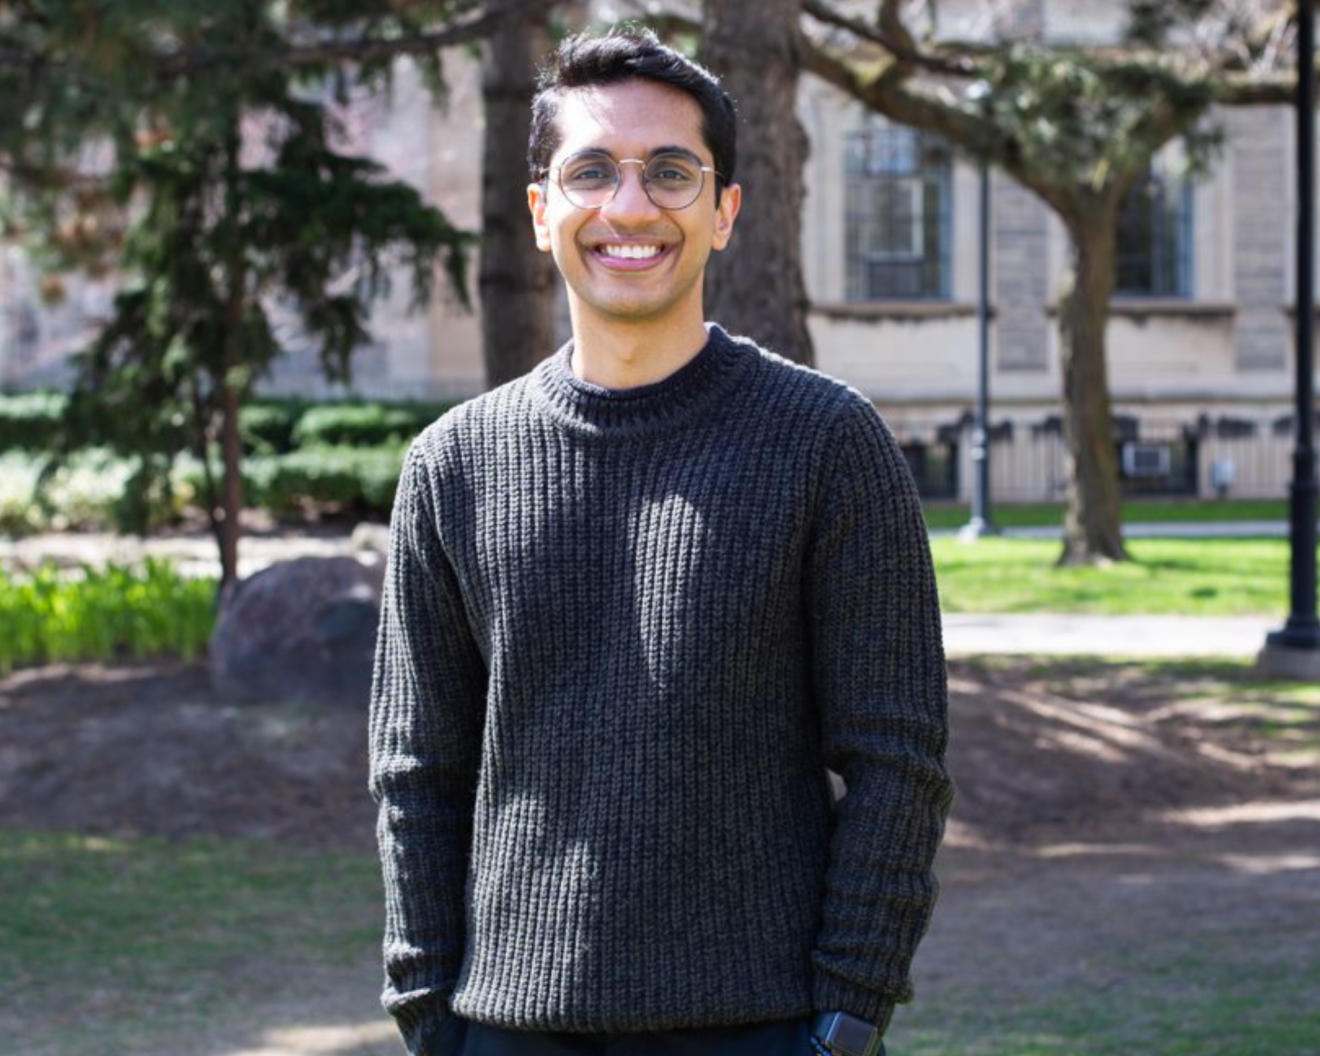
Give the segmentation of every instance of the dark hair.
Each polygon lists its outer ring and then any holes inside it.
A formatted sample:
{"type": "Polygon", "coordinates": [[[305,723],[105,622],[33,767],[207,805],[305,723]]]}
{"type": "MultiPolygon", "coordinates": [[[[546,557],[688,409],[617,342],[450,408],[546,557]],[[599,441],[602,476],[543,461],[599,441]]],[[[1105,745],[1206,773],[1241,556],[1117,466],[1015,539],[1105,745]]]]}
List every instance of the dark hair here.
{"type": "Polygon", "coordinates": [[[736,158],[736,114],[732,100],[712,72],[660,42],[653,30],[632,26],[617,28],[603,36],[580,34],[565,39],[555,54],[553,64],[542,69],[533,103],[528,157],[532,180],[543,180],[561,140],[558,118],[559,104],[565,92],[581,88],[614,84],[637,79],[665,84],[685,92],[696,101],[702,113],[702,133],[717,170],[716,197],[718,201],[722,185],[732,181],[736,158]]]}

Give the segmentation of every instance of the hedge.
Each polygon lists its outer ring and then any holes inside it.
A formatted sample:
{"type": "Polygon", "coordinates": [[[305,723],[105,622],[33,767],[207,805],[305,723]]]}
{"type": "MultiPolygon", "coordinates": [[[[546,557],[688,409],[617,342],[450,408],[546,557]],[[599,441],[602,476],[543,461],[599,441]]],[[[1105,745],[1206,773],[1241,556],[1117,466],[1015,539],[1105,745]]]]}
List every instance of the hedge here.
{"type": "MultiPolygon", "coordinates": [[[[371,447],[408,441],[454,404],[411,402],[337,402],[314,404],[301,398],[258,397],[245,404],[240,413],[240,431],[245,455],[276,455],[311,446],[356,446],[371,447]]],[[[62,393],[41,392],[15,395],[0,395],[0,452],[51,450],[68,398],[62,393]]]]}
{"type": "MultiPolygon", "coordinates": [[[[298,398],[262,398],[245,405],[240,415],[246,505],[264,508],[279,517],[301,516],[310,509],[364,518],[387,519],[404,453],[409,441],[453,404],[348,402],[313,405],[298,398]]],[[[36,484],[59,425],[66,399],[59,393],[0,396],[0,532],[22,535],[40,531],[111,530],[124,523],[126,489],[135,463],[100,448],[75,452],[40,491],[36,484]]],[[[149,503],[148,525],[160,525],[177,518],[188,505],[196,505],[204,491],[204,473],[195,456],[180,454],[172,477],[173,495],[154,495],[149,503]]],[[[214,449],[212,464],[218,474],[219,452],[214,449]]]]}
{"type": "Polygon", "coordinates": [[[0,395],[0,452],[15,450],[25,451],[50,450],[54,445],[68,398],[62,393],[36,392],[16,395],[0,395]]]}
{"type": "Polygon", "coordinates": [[[400,443],[409,440],[433,421],[450,405],[432,404],[416,404],[394,405],[373,403],[369,404],[325,404],[309,408],[299,419],[293,433],[294,446],[298,448],[313,446],[373,446],[400,443]]]}
{"type": "MultiPolygon", "coordinates": [[[[114,528],[132,471],[132,463],[104,449],[88,449],[76,453],[52,475],[43,490],[38,489],[39,476],[48,456],[16,451],[0,454],[0,532],[18,535],[44,531],[100,530],[114,528]]],[[[157,496],[150,518],[152,523],[164,523],[181,511],[183,496],[175,495],[170,507],[163,496],[157,496]]]]}

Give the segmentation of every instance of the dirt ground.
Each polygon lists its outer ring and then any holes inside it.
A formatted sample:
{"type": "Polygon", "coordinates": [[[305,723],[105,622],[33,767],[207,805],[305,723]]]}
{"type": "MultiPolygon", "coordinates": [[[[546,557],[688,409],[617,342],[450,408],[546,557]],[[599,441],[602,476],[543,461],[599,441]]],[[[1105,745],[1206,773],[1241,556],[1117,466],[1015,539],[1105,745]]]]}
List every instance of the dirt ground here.
{"type": "MultiPolygon", "coordinates": [[[[0,827],[74,830],[111,835],[274,837],[298,846],[370,850],[374,812],[367,795],[365,710],[304,705],[228,703],[212,694],[204,664],[56,665],[18,671],[0,681],[0,827]]],[[[1038,670],[1027,660],[951,663],[951,767],[959,789],[949,843],[1004,850],[1049,844],[1063,838],[1093,842],[1153,835],[1175,840],[1183,829],[1195,839],[1195,812],[1252,811],[1252,805],[1320,796],[1320,770],[1312,752],[1288,755],[1264,734],[1272,720],[1267,703],[1202,699],[1174,668],[1158,679],[1136,667],[1052,664],[1038,670]]]]}
{"type": "MultiPolygon", "coordinates": [[[[1181,921],[1209,919],[1222,931],[1269,935],[1286,958],[1290,943],[1313,950],[1320,923],[1320,707],[1289,737],[1278,736],[1280,714],[1266,693],[1201,692],[1194,673],[1080,661],[1038,668],[1026,659],[951,663],[951,766],[960,791],[940,867],[943,891],[936,921],[919,958],[918,989],[938,993],[942,980],[1029,991],[1086,971],[1086,946],[1098,929],[1129,936],[1134,944],[1181,921]],[[1318,922],[1299,931],[1295,920],[1318,922]]],[[[53,666],[17,672],[0,681],[0,828],[63,829],[118,835],[271,837],[302,846],[372,851],[374,811],[366,791],[365,712],[356,709],[226,703],[212,694],[204,666],[174,664],[53,666]]],[[[261,1056],[357,1051],[351,1039],[333,1045],[312,1033],[271,1042],[261,1056]]]]}

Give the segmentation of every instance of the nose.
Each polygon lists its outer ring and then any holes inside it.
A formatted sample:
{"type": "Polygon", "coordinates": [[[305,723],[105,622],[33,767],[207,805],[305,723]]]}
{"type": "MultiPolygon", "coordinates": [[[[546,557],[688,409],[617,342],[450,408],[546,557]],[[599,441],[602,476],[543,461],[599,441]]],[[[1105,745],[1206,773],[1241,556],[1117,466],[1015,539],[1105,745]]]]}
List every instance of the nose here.
{"type": "Polygon", "coordinates": [[[601,209],[601,213],[617,219],[628,219],[635,216],[651,216],[659,211],[646,192],[643,175],[645,162],[635,159],[625,159],[618,162],[619,172],[619,184],[613,197],[601,209]]]}

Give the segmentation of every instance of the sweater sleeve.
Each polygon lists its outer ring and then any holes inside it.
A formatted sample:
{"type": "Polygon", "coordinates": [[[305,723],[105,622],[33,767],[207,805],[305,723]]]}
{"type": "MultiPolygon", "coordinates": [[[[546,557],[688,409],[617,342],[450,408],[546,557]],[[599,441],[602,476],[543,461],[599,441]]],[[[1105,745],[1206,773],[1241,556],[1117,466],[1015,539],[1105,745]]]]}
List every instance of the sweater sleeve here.
{"type": "Polygon", "coordinates": [[[842,412],[824,478],[807,560],[812,675],[826,766],[843,776],[847,791],[837,808],[818,935],[812,955],[814,1004],[818,1010],[844,1010],[886,1027],[895,1003],[911,1000],[910,963],[929,922],[938,889],[932,865],[953,795],[944,760],[947,737],[947,685],[938,600],[925,527],[915,486],[898,445],[870,403],[859,397],[842,412]]]}
{"type": "Polygon", "coordinates": [[[486,688],[486,667],[469,627],[458,582],[438,536],[428,472],[416,444],[405,462],[395,501],[375,663],[369,724],[371,792],[378,805],[377,833],[385,891],[384,986],[381,1003],[396,1021],[412,1056],[448,1056],[460,1025],[447,1008],[464,952],[464,894],[486,688]]]}

